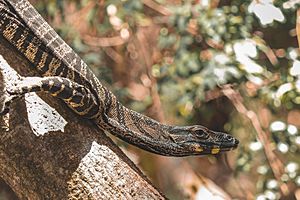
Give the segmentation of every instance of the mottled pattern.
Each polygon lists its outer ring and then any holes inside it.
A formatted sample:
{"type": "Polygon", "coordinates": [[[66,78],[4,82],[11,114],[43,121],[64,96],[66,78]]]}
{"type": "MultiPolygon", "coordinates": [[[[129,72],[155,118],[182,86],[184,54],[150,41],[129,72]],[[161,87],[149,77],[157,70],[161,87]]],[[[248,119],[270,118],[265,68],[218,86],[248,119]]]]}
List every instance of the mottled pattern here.
{"type": "Polygon", "coordinates": [[[37,70],[42,77],[33,77],[24,78],[13,88],[9,88],[8,91],[11,95],[20,95],[32,91],[36,92],[43,91],[62,99],[68,106],[78,114],[82,116],[93,120],[101,129],[105,130],[130,143],[144,149],[158,154],[172,156],[183,156],[205,154],[215,154],[221,151],[227,151],[237,147],[238,141],[227,133],[215,132],[199,125],[191,126],[174,126],[162,124],[148,117],[124,107],[108,89],[104,87],[87,66],[80,58],[57,34],[26,0],[0,0],[0,36],[4,38],[16,48],[21,54],[27,58],[33,68],[37,70]]]}

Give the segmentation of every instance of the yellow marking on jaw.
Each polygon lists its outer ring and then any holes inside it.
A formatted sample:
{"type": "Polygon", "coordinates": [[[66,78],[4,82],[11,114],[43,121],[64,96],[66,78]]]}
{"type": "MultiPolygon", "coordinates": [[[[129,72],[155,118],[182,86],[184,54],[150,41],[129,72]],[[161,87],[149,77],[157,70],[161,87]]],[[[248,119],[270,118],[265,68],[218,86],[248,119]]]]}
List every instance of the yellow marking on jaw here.
{"type": "Polygon", "coordinates": [[[216,154],[220,152],[220,148],[216,147],[212,149],[211,152],[212,154],[216,154]]]}
{"type": "Polygon", "coordinates": [[[195,151],[198,152],[202,152],[204,149],[200,146],[195,146],[195,151]]]}

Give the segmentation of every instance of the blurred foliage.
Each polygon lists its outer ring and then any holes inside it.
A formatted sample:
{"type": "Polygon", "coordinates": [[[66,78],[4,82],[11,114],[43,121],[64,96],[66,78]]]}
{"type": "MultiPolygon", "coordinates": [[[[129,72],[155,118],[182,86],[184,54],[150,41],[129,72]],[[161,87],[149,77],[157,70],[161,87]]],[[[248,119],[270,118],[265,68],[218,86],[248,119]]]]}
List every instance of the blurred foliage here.
{"type": "MultiPolygon", "coordinates": [[[[31,1],[57,31],[80,55],[100,78],[104,82],[116,93],[124,104],[140,112],[146,112],[156,100],[150,96],[153,88],[159,93],[162,104],[158,112],[162,112],[168,122],[189,124],[201,122],[213,129],[223,129],[231,133],[241,141],[239,149],[235,152],[228,152],[233,170],[228,174],[229,178],[237,180],[237,184],[227,185],[228,181],[223,183],[217,177],[204,169],[196,171],[213,179],[234,198],[257,199],[293,199],[300,186],[300,176],[299,172],[300,158],[299,108],[300,102],[300,64],[296,30],[296,13],[297,5],[288,6],[286,1],[273,1],[207,0],[182,1],[154,0],[137,1],[131,0],[91,0],[61,1],[31,1]],[[263,131],[270,136],[270,147],[283,164],[284,170],[279,180],[275,177],[264,152],[264,147],[250,121],[235,109],[231,102],[222,96],[222,87],[229,84],[241,94],[243,104],[258,116],[263,131]],[[121,41],[118,45],[105,45],[101,41],[91,40],[90,37],[105,38],[110,42],[121,41]],[[279,186],[285,182],[288,186],[288,194],[283,194],[279,186]],[[139,86],[140,90],[132,90],[132,85],[139,86]],[[134,95],[145,90],[139,98],[134,95]],[[208,97],[215,92],[216,96],[208,97]],[[243,178],[248,177],[250,183],[243,178]]],[[[177,197],[171,192],[178,191],[176,184],[166,187],[159,178],[159,173],[151,172],[156,167],[147,168],[147,159],[140,158],[140,163],[172,199],[177,197]]],[[[196,160],[202,164],[193,166],[208,166],[217,165],[214,158],[196,160]],[[204,165],[207,161],[212,165],[204,165]]],[[[221,166],[217,171],[220,176],[224,170],[221,166]]],[[[162,170],[158,166],[156,170],[162,170]]]]}

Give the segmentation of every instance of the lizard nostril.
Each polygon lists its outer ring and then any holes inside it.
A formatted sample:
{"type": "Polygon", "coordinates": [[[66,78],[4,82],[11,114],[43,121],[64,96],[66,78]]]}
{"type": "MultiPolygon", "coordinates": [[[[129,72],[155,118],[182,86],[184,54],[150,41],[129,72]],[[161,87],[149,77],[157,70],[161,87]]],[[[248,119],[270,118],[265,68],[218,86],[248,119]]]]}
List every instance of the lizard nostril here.
{"type": "Polygon", "coordinates": [[[237,139],[233,139],[235,140],[235,144],[238,145],[239,144],[239,140],[237,139]]]}

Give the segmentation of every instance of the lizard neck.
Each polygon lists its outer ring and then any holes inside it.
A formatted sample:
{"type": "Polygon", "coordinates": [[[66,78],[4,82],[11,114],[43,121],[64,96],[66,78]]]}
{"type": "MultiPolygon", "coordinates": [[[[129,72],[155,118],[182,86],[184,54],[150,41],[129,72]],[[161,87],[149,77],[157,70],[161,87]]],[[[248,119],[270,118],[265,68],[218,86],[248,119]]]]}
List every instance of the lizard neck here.
{"type": "Polygon", "coordinates": [[[179,156],[182,147],[176,143],[172,141],[169,135],[169,130],[172,126],[162,124],[146,116],[129,109],[123,106],[120,102],[112,100],[110,107],[104,106],[108,109],[100,117],[100,115],[93,119],[97,126],[103,130],[106,131],[127,142],[138,147],[151,152],[162,155],[169,155],[179,156]]]}

